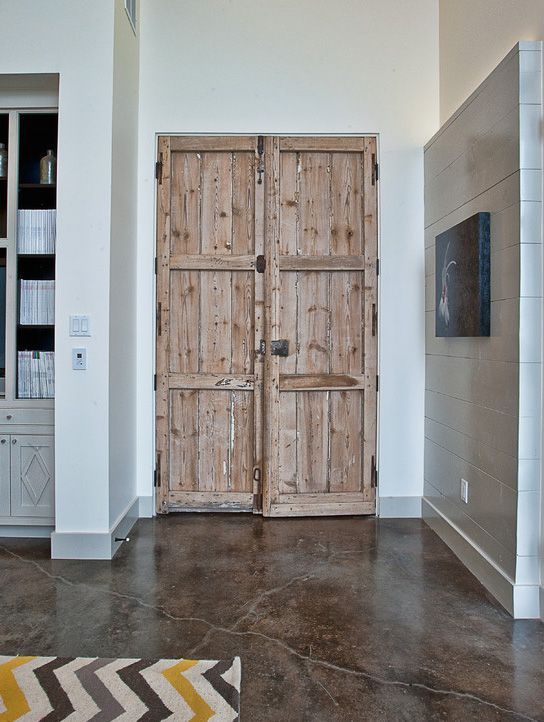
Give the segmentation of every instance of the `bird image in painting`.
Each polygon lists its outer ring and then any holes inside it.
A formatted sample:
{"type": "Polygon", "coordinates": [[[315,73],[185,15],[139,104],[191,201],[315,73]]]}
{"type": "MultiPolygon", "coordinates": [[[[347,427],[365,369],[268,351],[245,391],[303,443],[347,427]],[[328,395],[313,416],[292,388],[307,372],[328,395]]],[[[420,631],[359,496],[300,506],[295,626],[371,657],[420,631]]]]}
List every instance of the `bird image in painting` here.
{"type": "Polygon", "coordinates": [[[446,326],[449,326],[450,316],[448,304],[448,295],[449,273],[450,267],[457,265],[456,261],[452,260],[448,262],[449,242],[445,253],[441,279],[442,281],[442,287],[439,305],[439,314],[446,326]]]}

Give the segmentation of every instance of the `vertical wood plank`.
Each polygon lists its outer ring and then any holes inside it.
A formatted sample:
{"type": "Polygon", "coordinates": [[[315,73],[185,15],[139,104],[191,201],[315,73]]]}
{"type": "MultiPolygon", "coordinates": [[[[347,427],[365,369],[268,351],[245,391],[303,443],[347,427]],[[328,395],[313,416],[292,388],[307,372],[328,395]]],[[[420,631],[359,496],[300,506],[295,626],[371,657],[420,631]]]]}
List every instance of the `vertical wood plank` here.
{"type": "MultiPolygon", "coordinates": [[[[297,247],[299,227],[299,175],[298,158],[296,153],[281,153],[280,161],[280,255],[297,255],[297,247]]],[[[297,411],[296,394],[281,393],[280,398],[279,465],[279,493],[292,493],[296,491],[297,469],[297,411]]],[[[298,276],[297,272],[280,272],[280,337],[289,340],[289,356],[280,358],[280,374],[291,374],[296,372],[297,352],[297,296],[298,276]]]]}
{"type": "MultiPolygon", "coordinates": [[[[254,465],[256,478],[253,479],[253,488],[254,498],[253,513],[260,513],[263,505],[264,461],[264,364],[264,357],[259,351],[260,341],[265,339],[265,275],[255,271],[254,278],[255,299],[254,304],[254,403],[254,465]]],[[[255,220],[255,255],[265,255],[265,182],[258,183],[256,176],[258,158],[254,153],[255,220]]]]}
{"type": "Polygon", "coordinates": [[[255,276],[254,272],[237,271],[230,274],[225,273],[222,275],[230,275],[232,287],[231,296],[232,309],[231,313],[232,335],[232,354],[231,373],[252,373],[254,365],[254,280],[255,276]]]}
{"type": "Polygon", "coordinates": [[[253,393],[244,391],[233,391],[231,395],[231,432],[230,485],[229,490],[240,492],[252,492],[252,485],[254,449],[253,393]]]}
{"type": "Polygon", "coordinates": [[[171,209],[172,223],[170,249],[171,255],[194,254],[199,253],[200,241],[200,202],[201,198],[200,179],[201,170],[199,153],[181,153],[172,153],[172,205],[171,209]]]}
{"type": "Polygon", "coordinates": [[[198,391],[187,391],[170,391],[171,412],[170,417],[170,490],[181,491],[198,491],[198,391]]]}
{"type": "Polygon", "coordinates": [[[156,431],[157,479],[156,508],[158,513],[166,513],[168,509],[169,451],[169,401],[168,376],[169,306],[170,272],[169,268],[170,250],[171,201],[171,182],[170,142],[168,137],[160,137],[158,147],[159,156],[163,164],[162,183],[158,186],[157,201],[157,287],[156,294],[158,307],[156,335],[156,363],[157,385],[155,400],[156,406],[156,431]]]}
{"type": "MultiPolygon", "coordinates": [[[[338,272],[331,274],[330,285],[331,320],[331,372],[363,374],[363,273],[338,272]]],[[[332,154],[331,189],[331,253],[337,255],[363,255],[363,196],[362,153],[332,154]]],[[[356,391],[344,391],[330,393],[330,492],[344,492],[362,491],[362,394],[356,391]]]]}
{"type": "Polygon", "coordinates": [[[267,263],[265,277],[265,340],[266,344],[264,398],[265,426],[263,493],[263,515],[270,516],[270,505],[279,501],[279,434],[280,412],[279,375],[279,357],[270,355],[271,341],[275,338],[279,338],[278,333],[280,329],[280,273],[279,269],[280,219],[280,168],[279,137],[265,137],[264,142],[266,163],[265,168],[265,202],[266,216],[265,220],[266,254],[267,263]]]}
{"type": "MultiPolygon", "coordinates": [[[[329,274],[318,272],[302,272],[298,274],[297,349],[297,373],[330,373],[330,341],[329,274]]],[[[330,185],[330,157],[328,153],[300,153],[300,222],[298,244],[298,255],[330,255],[331,198],[330,185]]],[[[302,392],[297,394],[297,435],[298,493],[326,492],[329,484],[329,448],[328,393],[302,392]]]]}
{"type": "Polygon", "coordinates": [[[199,475],[199,491],[229,491],[230,479],[230,441],[231,419],[231,391],[199,391],[199,475]]]}
{"type": "Polygon", "coordinates": [[[255,249],[255,160],[254,153],[240,152],[232,155],[232,254],[252,254],[255,249]]]}
{"type": "Polygon", "coordinates": [[[232,247],[232,154],[226,153],[202,153],[201,169],[201,253],[220,254],[231,253],[232,247]]]}
{"type": "Polygon", "coordinates": [[[297,392],[298,420],[298,446],[297,450],[298,466],[298,479],[297,490],[299,494],[309,493],[328,492],[329,471],[328,448],[329,425],[328,416],[328,402],[329,392],[297,392]]]}
{"type": "Polygon", "coordinates": [[[192,272],[170,271],[170,294],[172,301],[170,312],[169,367],[170,373],[196,373],[199,369],[200,301],[200,278],[198,272],[192,272]]]}
{"type": "Polygon", "coordinates": [[[330,492],[354,492],[362,490],[362,448],[363,444],[362,425],[362,393],[358,391],[330,392],[330,432],[331,436],[330,445],[330,492]]]}

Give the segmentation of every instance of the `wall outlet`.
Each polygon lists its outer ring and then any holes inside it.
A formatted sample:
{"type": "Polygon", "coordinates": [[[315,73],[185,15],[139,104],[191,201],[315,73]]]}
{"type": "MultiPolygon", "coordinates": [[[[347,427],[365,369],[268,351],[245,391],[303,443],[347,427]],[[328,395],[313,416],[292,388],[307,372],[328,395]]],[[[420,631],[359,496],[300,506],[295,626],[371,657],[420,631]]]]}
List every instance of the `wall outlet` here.
{"type": "Polygon", "coordinates": [[[460,493],[461,499],[464,503],[468,504],[469,486],[469,482],[461,477],[461,486],[460,493]]]}
{"type": "Polygon", "coordinates": [[[87,366],[87,350],[84,348],[72,348],[72,370],[86,370],[87,366]]]}

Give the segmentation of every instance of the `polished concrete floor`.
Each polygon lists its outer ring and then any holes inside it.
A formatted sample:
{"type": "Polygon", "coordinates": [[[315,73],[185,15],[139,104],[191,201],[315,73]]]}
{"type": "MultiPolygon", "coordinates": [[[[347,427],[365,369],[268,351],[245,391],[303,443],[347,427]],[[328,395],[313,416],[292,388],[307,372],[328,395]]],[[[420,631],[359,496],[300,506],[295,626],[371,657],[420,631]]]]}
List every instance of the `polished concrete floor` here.
{"type": "Polygon", "coordinates": [[[242,721],[460,720],[544,720],[544,625],[536,621],[512,621],[422,521],[361,518],[271,520],[239,515],[176,515],[156,520],[141,520],[113,562],[50,561],[48,542],[0,539],[0,654],[123,657],[193,657],[215,659],[238,655],[242,658],[242,721]]]}

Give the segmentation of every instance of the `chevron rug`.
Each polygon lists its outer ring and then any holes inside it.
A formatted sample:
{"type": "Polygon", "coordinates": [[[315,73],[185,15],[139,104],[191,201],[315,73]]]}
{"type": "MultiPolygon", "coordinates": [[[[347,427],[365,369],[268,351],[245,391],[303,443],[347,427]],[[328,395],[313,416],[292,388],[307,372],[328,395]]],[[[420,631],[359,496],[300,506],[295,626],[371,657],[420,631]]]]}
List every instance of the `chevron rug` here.
{"type": "Polygon", "coordinates": [[[126,722],[156,722],[163,720],[202,722],[229,722],[239,719],[239,702],[241,667],[239,658],[222,661],[117,659],[0,656],[0,722],[11,722],[15,720],[57,722],[68,718],[74,722],[109,722],[115,720],[126,722]]]}

